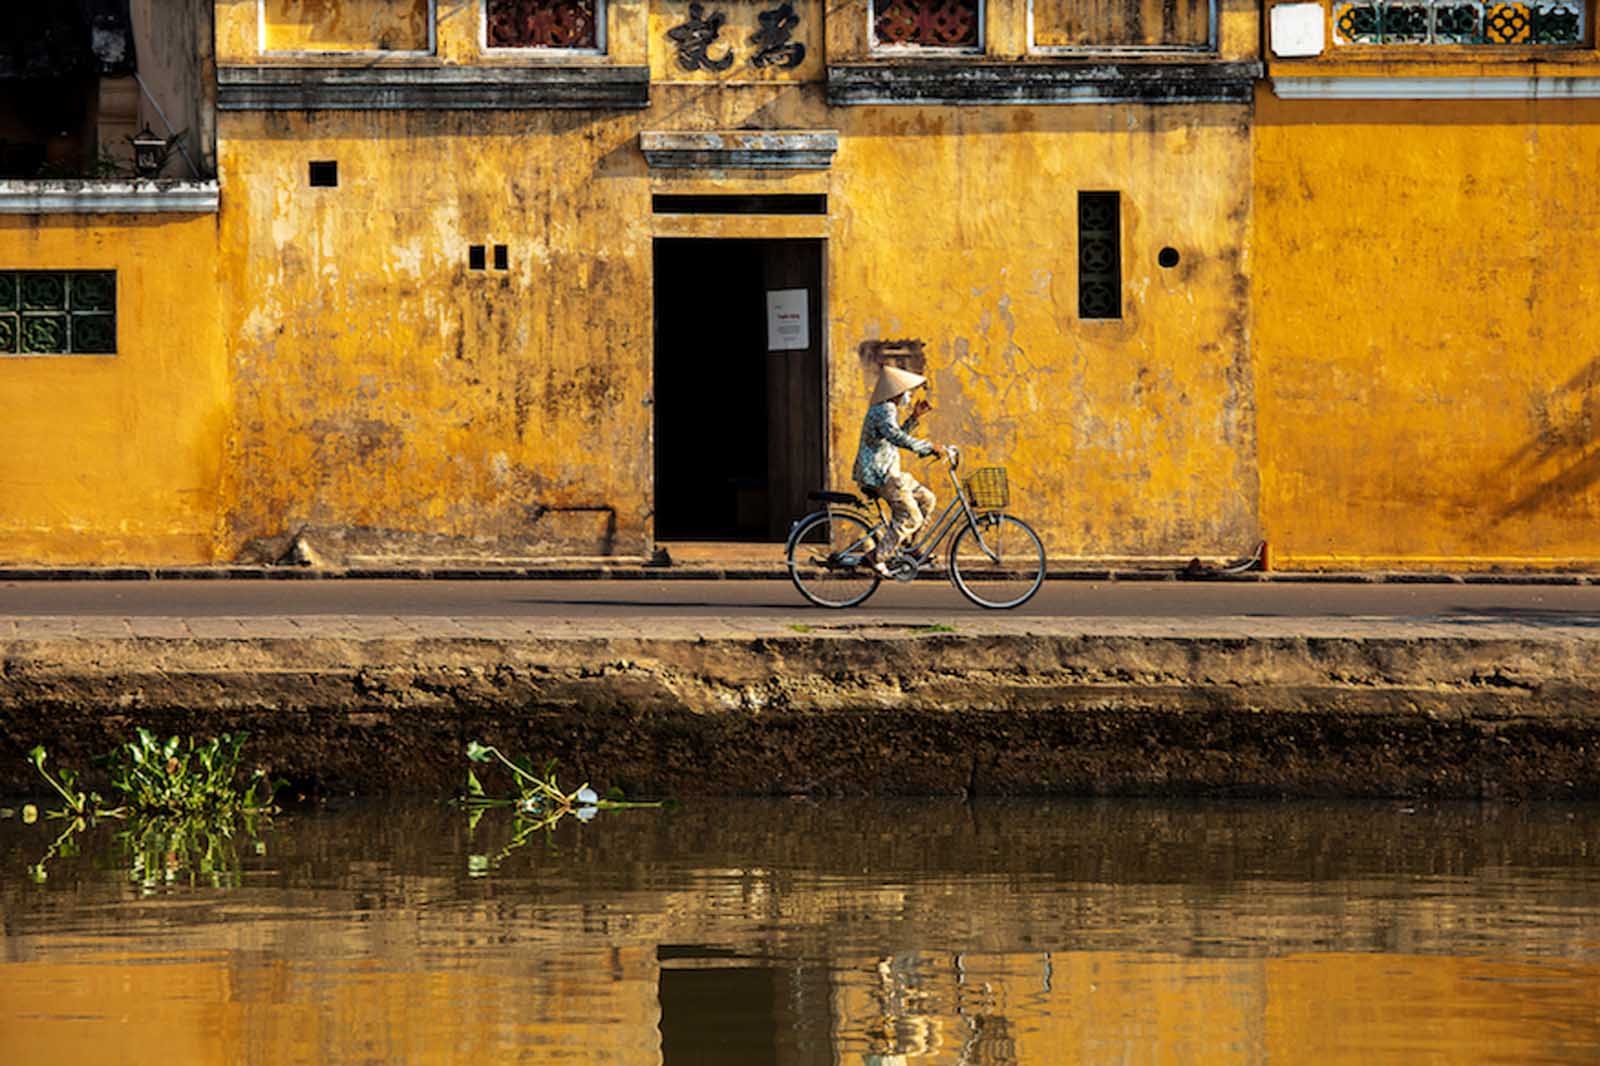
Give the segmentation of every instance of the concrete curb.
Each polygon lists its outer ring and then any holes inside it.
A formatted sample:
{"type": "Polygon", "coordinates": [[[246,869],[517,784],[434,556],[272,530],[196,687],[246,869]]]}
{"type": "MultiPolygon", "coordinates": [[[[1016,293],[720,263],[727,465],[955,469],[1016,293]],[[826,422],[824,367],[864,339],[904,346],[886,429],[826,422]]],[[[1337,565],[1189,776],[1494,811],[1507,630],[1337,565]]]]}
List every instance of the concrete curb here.
{"type": "MultiPolygon", "coordinates": [[[[490,580],[501,581],[785,581],[789,575],[781,563],[763,566],[642,565],[548,566],[507,566],[488,564],[474,567],[434,567],[399,565],[388,567],[201,566],[186,567],[0,567],[0,582],[228,581],[369,581],[373,580],[452,581],[490,580]]],[[[1600,586],[1600,573],[1546,572],[1291,571],[1191,572],[1183,569],[1083,568],[1052,565],[1047,571],[1049,580],[1095,582],[1156,582],[1386,584],[1541,586],[1600,586]]],[[[942,570],[924,573],[920,580],[946,581],[942,570]]]]}

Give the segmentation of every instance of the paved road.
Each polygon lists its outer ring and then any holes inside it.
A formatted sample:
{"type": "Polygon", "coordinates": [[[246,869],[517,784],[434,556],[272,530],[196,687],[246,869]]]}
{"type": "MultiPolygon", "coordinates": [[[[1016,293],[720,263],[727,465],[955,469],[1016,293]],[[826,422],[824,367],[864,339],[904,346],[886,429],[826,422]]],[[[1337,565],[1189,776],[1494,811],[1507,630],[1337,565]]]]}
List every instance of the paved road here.
{"type": "MultiPolygon", "coordinates": [[[[848,612],[830,612],[805,605],[785,581],[362,581],[243,581],[21,582],[0,584],[0,617],[47,617],[200,618],[340,616],[429,616],[445,618],[510,618],[633,621],[678,617],[739,619],[774,618],[814,623],[871,618],[920,623],[1001,615],[971,607],[949,584],[885,585],[864,607],[848,612]]],[[[1461,624],[1512,623],[1540,626],[1600,626],[1600,587],[1367,584],[1243,584],[1051,581],[1028,606],[1003,617],[1094,618],[1134,620],[1233,618],[1285,619],[1446,620],[1461,624]]]]}

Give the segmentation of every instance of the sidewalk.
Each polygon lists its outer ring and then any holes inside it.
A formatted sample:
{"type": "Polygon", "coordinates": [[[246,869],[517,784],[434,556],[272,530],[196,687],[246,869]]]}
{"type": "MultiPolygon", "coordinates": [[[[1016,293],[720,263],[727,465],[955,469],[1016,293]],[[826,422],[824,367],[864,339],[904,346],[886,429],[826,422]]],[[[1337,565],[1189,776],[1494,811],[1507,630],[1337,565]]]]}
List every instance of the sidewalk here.
{"type": "Polygon", "coordinates": [[[656,614],[646,618],[620,619],[511,616],[444,616],[436,614],[307,614],[211,616],[0,615],[0,641],[255,641],[262,640],[544,642],[638,641],[699,643],[760,639],[794,641],[926,640],[940,637],[949,647],[977,639],[1048,640],[1099,638],[1145,641],[1345,641],[1410,643],[1422,648],[1436,641],[1448,646],[1578,644],[1600,653],[1600,627],[1583,621],[1450,619],[1200,617],[1024,617],[1000,612],[965,612],[954,622],[908,623],[902,615],[877,614],[869,606],[845,612],[810,610],[799,616],[708,617],[702,614],[656,614]]]}
{"type": "MultiPolygon", "coordinates": [[[[598,559],[543,562],[492,562],[308,567],[216,565],[146,567],[142,566],[0,566],[0,582],[191,580],[195,581],[480,580],[614,580],[621,581],[788,580],[786,564],[776,557],[769,561],[737,560],[728,564],[701,559],[661,566],[645,560],[598,559]]],[[[1197,581],[1245,583],[1316,583],[1600,586],[1600,572],[1480,571],[1459,573],[1424,571],[1264,571],[1224,572],[1215,565],[1127,566],[1093,567],[1074,560],[1051,560],[1047,567],[1048,579],[1102,582],[1197,581]]],[[[924,573],[919,581],[946,581],[942,569],[924,573]]]]}

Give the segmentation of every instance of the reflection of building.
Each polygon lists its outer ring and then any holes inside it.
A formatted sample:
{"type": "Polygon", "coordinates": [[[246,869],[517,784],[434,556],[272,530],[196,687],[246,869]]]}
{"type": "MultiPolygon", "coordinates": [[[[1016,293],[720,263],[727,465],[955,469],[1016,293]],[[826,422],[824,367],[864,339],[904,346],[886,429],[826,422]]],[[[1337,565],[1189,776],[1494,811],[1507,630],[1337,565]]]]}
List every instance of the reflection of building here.
{"type": "MultiPolygon", "coordinates": [[[[269,830],[265,857],[239,837],[244,876],[227,889],[170,890],[146,899],[105,844],[123,828],[103,823],[87,832],[81,856],[54,858],[47,885],[0,877],[0,1063],[100,1062],[112,1046],[126,1063],[573,1062],[656,1066],[723,1061],[784,1066],[904,1061],[905,1066],[1105,1063],[1366,1063],[1406,1056],[1461,1064],[1591,1060],[1600,1040],[1600,967],[1592,926],[1594,810],[1442,808],[1404,813],[1381,806],[1173,806],[1113,801],[1063,805],[769,805],[757,812],[701,803],[670,818],[617,816],[505,853],[516,827],[490,814],[469,832],[461,812],[428,805],[283,819],[269,830]]],[[[0,855],[35,858],[55,832],[0,819],[0,855]]]]}
{"type": "Polygon", "coordinates": [[[655,540],[775,538],[822,480],[844,485],[866,386],[886,360],[926,368],[938,403],[929,431],[1011,468],[1019,505],[1062,556],[1239,555],[1266,538],[1279,564],[1546,565],[1597,558],[1596,372],[1584,296],[1590,249],[1582,196],[1596,133],[1592,18],[1569,2],[1375,5],[1192,0],[1088,6],[1063,0],[773,0],[769,3],[573,0],[85,0],[0,14],[0,420],[10,429],[0,460],[0,560],[184,563],[224,559],[303,527],[333,555],[642,554],[655,540]],[[126,139],[143,128],[178,141],[159,185],[130,179],[126,139]],[[768,293],[805,312],[771,330],[768,293]]]}
{"type": "Polygon", "coordinates": [[[834,1066],[830,975],[826,967],[794,961],[783,962],[701,944],[661,944],[657,949],[659,968],[661,1066],[834,1066]]]}

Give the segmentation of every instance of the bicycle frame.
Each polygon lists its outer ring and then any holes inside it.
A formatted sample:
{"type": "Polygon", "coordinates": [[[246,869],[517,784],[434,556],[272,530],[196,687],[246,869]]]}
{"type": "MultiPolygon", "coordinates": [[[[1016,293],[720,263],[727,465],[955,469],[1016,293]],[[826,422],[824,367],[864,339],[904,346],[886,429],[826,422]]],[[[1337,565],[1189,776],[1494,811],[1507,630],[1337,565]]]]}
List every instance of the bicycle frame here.
{"type": "MultiPolygon", "coordinates": [[[[946,537],[956,529],[962,516],[966,519],[980,547],[992,562],[999,563],[1001,558],[987,545],[979,525],[977,515],[956,477],[958,462],[947,453],[946,467],[955,495],[934,520],[926,521],[921,532],[910,547],[902,547],[901,551],[915,562],[919,570],[935,555],[946,537]]],[[[884,500],[875,496],[878,521],[871,528],[871,533],[875,538],[887,529],[888,519],[883,515],[884,500]]]]}

